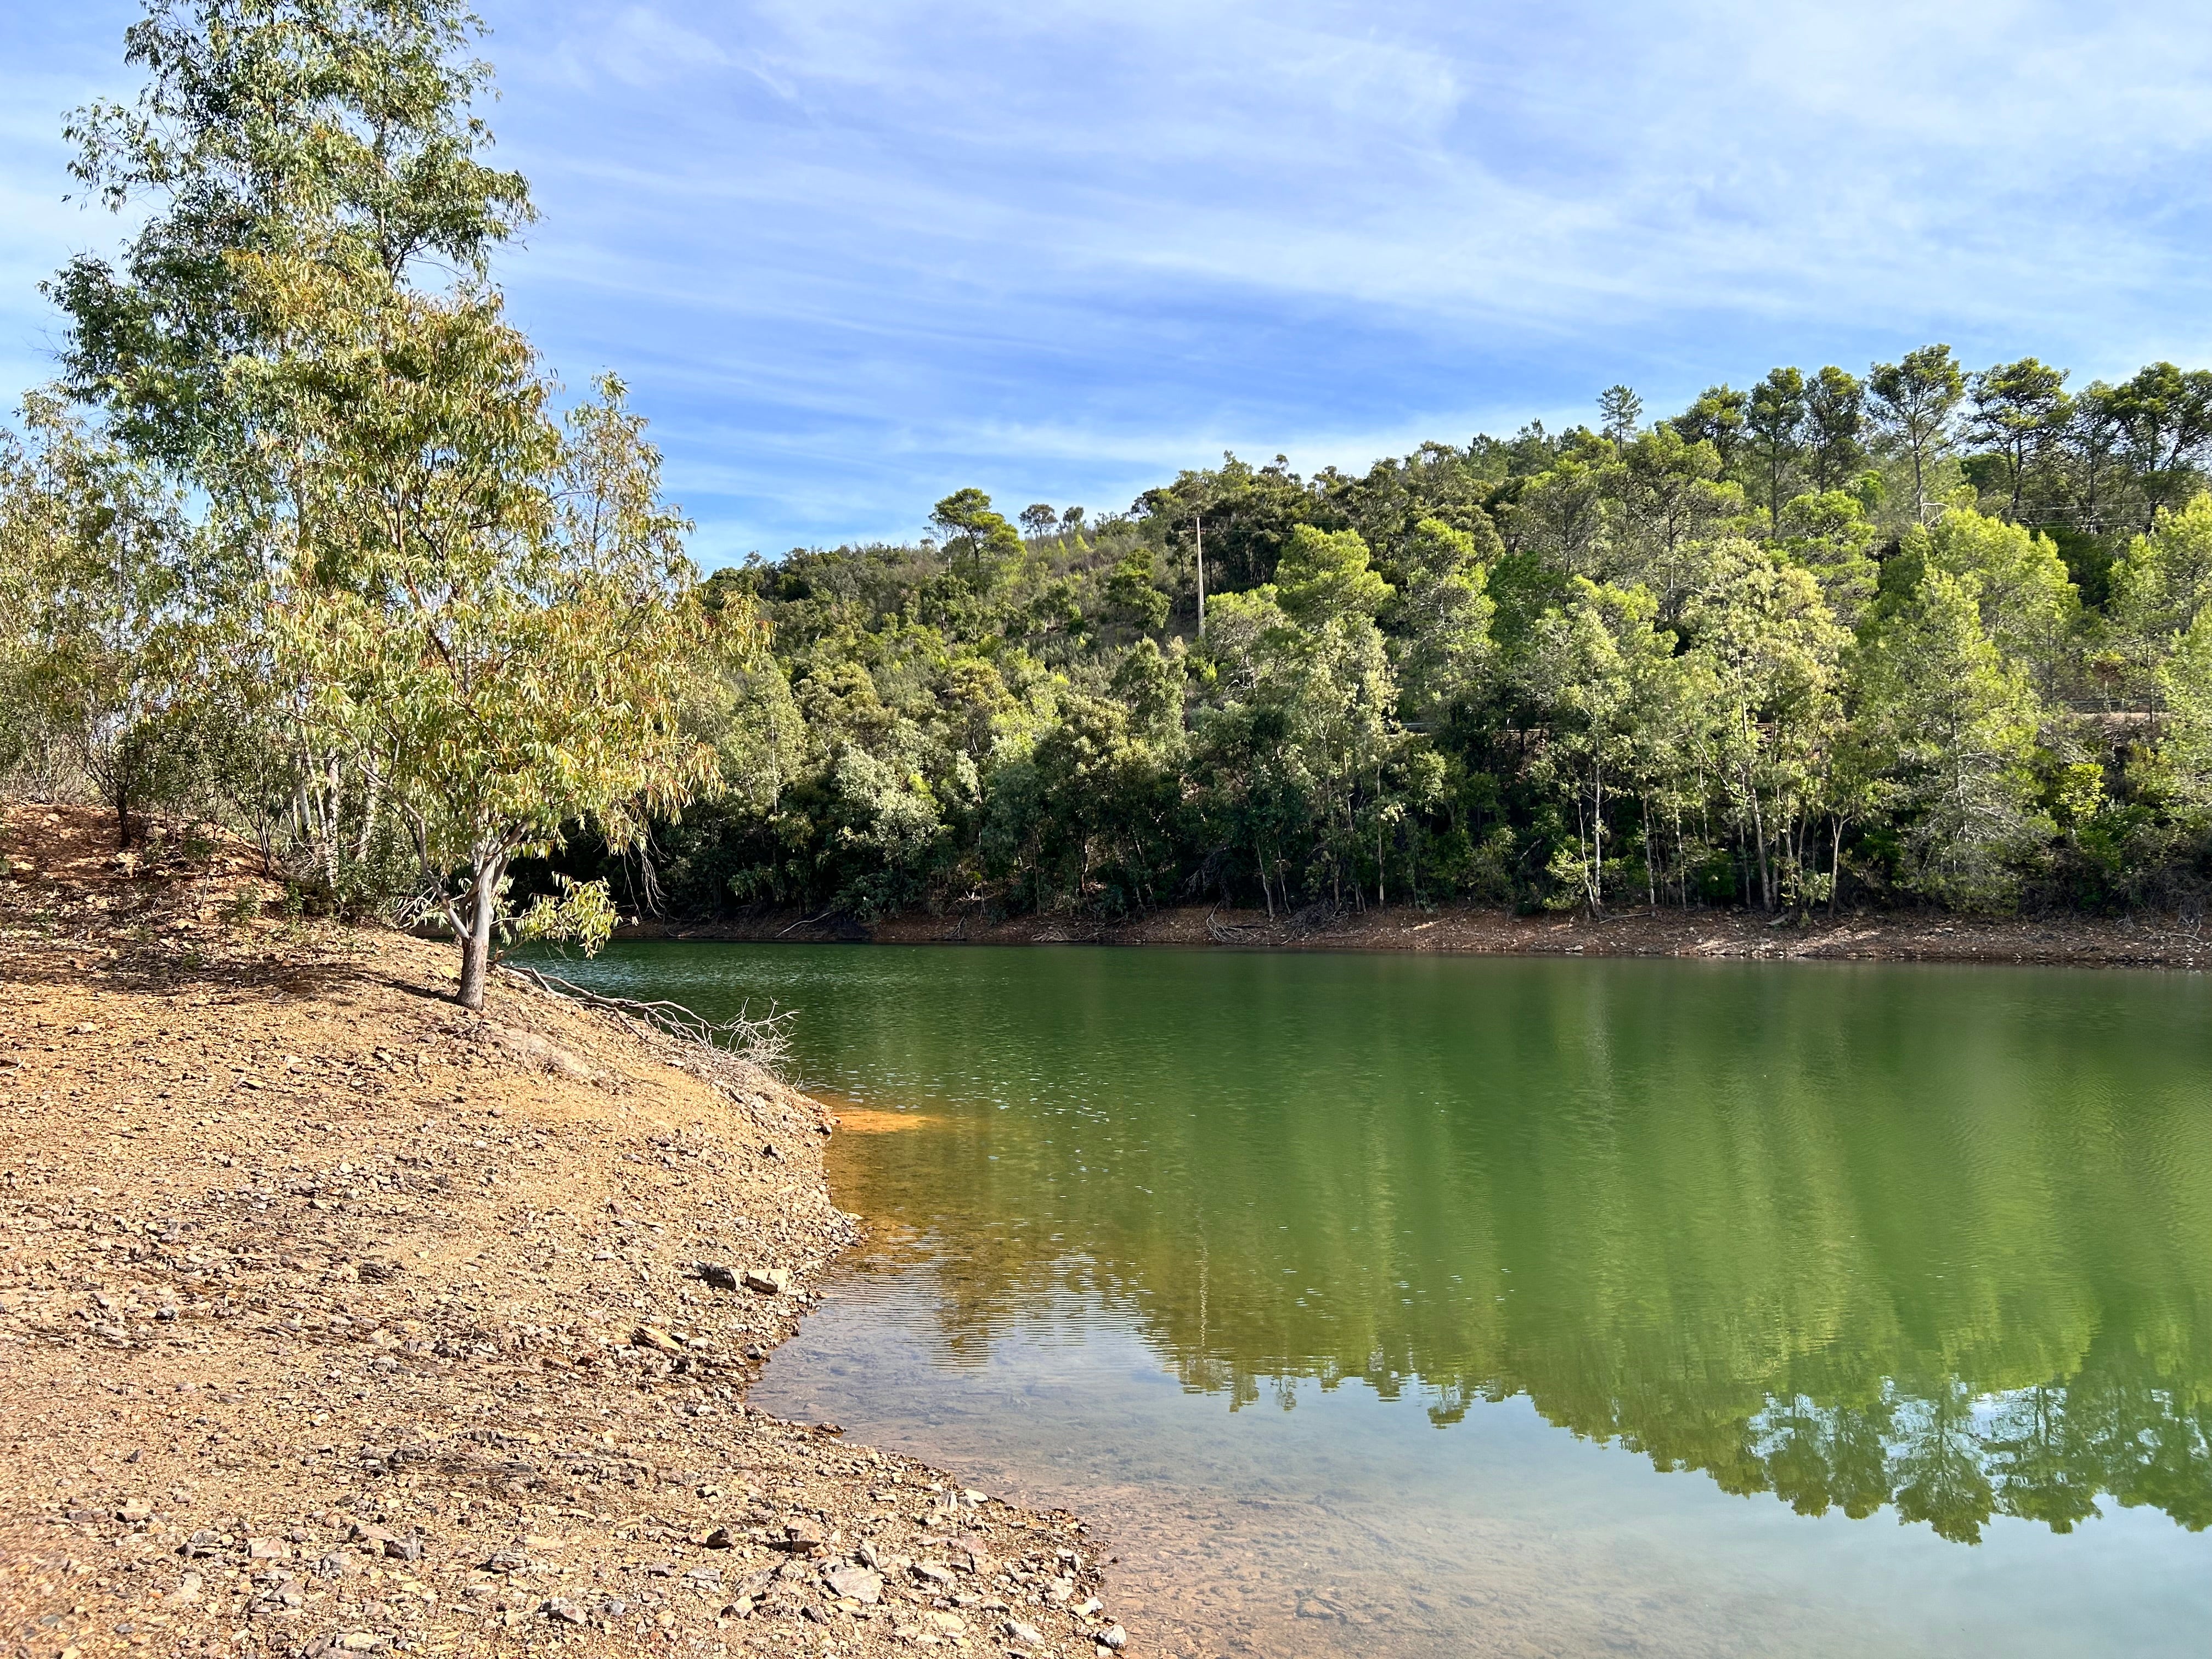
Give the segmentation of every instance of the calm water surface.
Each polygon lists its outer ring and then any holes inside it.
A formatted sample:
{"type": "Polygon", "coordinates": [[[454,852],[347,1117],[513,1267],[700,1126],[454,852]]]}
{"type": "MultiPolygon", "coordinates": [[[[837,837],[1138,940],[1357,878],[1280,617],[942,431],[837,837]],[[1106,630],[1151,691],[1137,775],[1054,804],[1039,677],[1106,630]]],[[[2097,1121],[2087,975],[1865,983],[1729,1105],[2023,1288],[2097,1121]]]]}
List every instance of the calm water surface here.
{"type": "Polygon", "coordinates": [[[2194,976],[2058,971],[1095,951],[632,945],[588,965],[592,981],[720,1011],[770,998],[794,1009],[805,1075],[849,1104],[831,1167],[839,1200],[877,1225],[754,1398],[948,1463],[1012,1497],[1079,1508],[1114,1540],[1115,1609],[1155,1653],[2203,1656],[2212,1643],[2212,986],[2194,976]]]}

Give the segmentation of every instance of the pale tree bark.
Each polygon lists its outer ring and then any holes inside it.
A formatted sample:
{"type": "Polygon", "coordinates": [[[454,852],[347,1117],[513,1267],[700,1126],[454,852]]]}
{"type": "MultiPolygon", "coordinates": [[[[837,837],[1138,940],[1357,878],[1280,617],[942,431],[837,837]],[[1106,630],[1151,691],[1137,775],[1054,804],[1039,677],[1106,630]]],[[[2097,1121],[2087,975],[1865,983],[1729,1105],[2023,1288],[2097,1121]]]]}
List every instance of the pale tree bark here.
{"type": "Polygon", "coordinates": [[[479,1013],[483,1011],[489,963],[493,927],[506,860],[504,851],[478,855],[469,890],[449,910],[460,945],[461,963],[457,1000],[465,1009],[479,1013]]]}

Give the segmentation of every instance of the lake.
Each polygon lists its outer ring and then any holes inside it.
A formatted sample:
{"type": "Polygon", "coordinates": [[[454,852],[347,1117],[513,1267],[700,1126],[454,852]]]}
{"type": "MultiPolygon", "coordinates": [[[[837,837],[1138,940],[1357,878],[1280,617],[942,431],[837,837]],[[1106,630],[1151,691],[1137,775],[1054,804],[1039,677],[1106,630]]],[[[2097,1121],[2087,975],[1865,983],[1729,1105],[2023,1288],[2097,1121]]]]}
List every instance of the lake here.
{"type": "Polygon", "coordinates": [[[1213,1655],[2203,1656],[2212,1623],[2212,987],[2198,976],[2069,970],[1124,951],[633,945],[568,970],[599,987],[726,1013],[745,1000],[793,1008],[800,1071],[845,1116],[830,1158],[836,1197],[873,1224],[801,1334],[772,1360],[755,1403],[933,1460],[1006,1497],[1078,1510],[1111,1543],[1113,1605],[1146,1652],[1213,1655]]]}

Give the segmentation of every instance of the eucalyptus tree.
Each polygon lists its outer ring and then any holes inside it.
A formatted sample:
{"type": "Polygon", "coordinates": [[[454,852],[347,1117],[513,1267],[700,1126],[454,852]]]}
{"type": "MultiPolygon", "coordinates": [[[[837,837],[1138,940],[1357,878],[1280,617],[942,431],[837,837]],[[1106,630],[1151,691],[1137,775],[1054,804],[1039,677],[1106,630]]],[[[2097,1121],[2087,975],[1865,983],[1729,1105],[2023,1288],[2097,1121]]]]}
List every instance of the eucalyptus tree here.
{"type": "Polygon", "coordinates": [[[524,180],[486,163],[491,135],[474,109],[491,72],[471,52],[481,25],[454,0],[153,0],[125,35],[126,58],[147,76],[135,101],[94,103],[70,118],[74,175],[97,201],[141,217],[117,258],[80,254],[46,288],[67,318],[60,356],[64,389],[100,412],[108,432],[134,459],[185,484],[208,503],[201,586],[227,628],[233,748],[257,759],[235,782],[263,817],[270,798],[289,800],[332,887],[338,885],[341,842],[359,851],[372,839],[375,804],[332,757],[312,750],[298,688],[276,683],[264,620],[304,490],[278,386],[303,365],[358,349],[361,318],[423,286],[481,289],[491,253],[533,217],[524,180]]]}
{"type": "Polygon", "coordinates": [[[81,778],[115,811],[118,847],[133,844],[135,809],[179,803],[205,775],[211,706],[224,675],[211,617],[201,591],[200,544],[176,495],[49,392],[25,398],[22,439],[0,441],[0,765],[21,767],[40,793],[53,795],[81,778]]]}
{"type": "Polygon", "coordinates": [[[1880,567],[1872,555],[1881,536],[1857,496],[1839,489],[1796,496],[1784,508],[1778,548],[1814,574],[1835,617],[1845,628],[1854,627],[1879,586],[1880,567]]]}
{"type": "MultiPolygon", "coordinates": [[[[617,848],[719,781],[713,744],[683,729],[699,657],[749,629],[748,611],[696,603],[678,518],[659,498],[659,459],[611,377],[562,424],[550,415],[550,381],[487,282],[489,255],[532,217],[524,181],[483,163],[490,136],[472,108],[491,71],[468,54],[480,26],[449,0],[155,0],[126,42],[149,81],[135,105],[94,105],[73,120],[77,176],[112,206],[146,211],[118,265],[82,256],[51,287],[70,319],[62,359],[70,389],[102,409],[122,443],[205,492],[216,544],[240,555],[228,602],[249,627],[238,654],[258,664],[311,779],[325,756],[365,782],[364,817],[386,812],[406,829],[426,887],[460,942],[460,1000],[478,1009],[511,862],[589,820],[617,848]]],[[[604,891],[573,896],[573,916],[594,929],[606,919],[604,891]]]]}
{"type": "Polygon", "coordinates": [[[1496,607],[1487,591],[1486,572],[1474,537],[1437,520],[1423,520],[1401,550],[1398,562],[1401,582],[1384,612],[1407,714],[1412,720],[1431,722],[1475,696],[1495,658],[1489,625],[1496,607]]]}
{"type": "Polygon", "coordinates": [[[698,605],[682,541],[685,523],[660,501],[658,458],[611,376],[560,426],[546,414],[548,387],[526,342],[487,304],[402,302],[341,380],[319,362],[299,392],[291,432],[299,510],[274,618],[278,670],[307,689],[307,726],[324,746],[346,754],[409,834],[426,887],[459,942],[459,1000],[479,1011],[513,860],[549,852],[580,821],[617,851],[720,783],[714,746],[684,729],[685,705],[699,659],[723,646],[744,647],[747,617],[698,605]]]}
{"type": "Polygon", "coordinates": [[[1394,598],[1394,590],[1371,568],[1368,549],[1355,532],[1326,532],[1302,524],[1289,537],[1278,565],[1274,586],[1281,609],[1294,628],[1275,635],[1297,695],[1291,700],[1289,750],[1302,781],[1323,811],[1318,854],[1334,893],[1364,891],[1357,873],[1370,843],[1376,847],[1378,903],[1388,896],[1382,884],[1382,838],[1397,815],[1386,787],[1386,773],[1403,746],[1398,682],[1376,617],[1394,598]]]}
{"type": "Polygon", "coordinates": [[[1608,498],[1609,557],[1598,574],[1608,582],[1642,584],[1657,599],[1662,623],[1671,625],[1688,597],[1708,578],[1710,542],[1747,510],[1742,489],[1724,477],[1721,452],[1709,441],[1689,441],[1663,423],[1638,436],[1624,453],[1618,467],[1601,481],[1608,498]]]}
{"type": "Polygon", "coordinates": [[[188,473],[204,489],[250,488],[260,414],[238,378],[240,361],[282,357],[300,311],[271,303],[276,270],[306,260],[373,288],[483,279],[491,253],[535,217],[523,179],[485,162],[492,135],[472,106],[490,83],[490,66],[469,54],[482,27],[458,0],[149,0],[145,15],[126,31],[126,60],[148,76],[135,103],[96,102],[76,112],[65,131],[78,149],[70,170],[85,189],[110,209],[145,213],[118,261],[81,253],[46,288],[68,319],[60,358],[68,390],[106,411],[117,438],[133,452],[188,473]]]}

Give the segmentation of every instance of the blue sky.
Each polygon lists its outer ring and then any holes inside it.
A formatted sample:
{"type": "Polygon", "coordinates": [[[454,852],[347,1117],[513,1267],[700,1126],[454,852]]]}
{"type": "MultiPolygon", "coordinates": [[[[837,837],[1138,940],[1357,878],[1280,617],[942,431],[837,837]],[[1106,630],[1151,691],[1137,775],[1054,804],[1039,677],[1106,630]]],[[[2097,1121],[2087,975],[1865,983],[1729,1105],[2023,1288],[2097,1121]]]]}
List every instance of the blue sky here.
{"type": "MultiPolygon", "coordinates": [[[[500,270],[518,315],[572,386],[613,367],[653,418],[703,564],[799,544],[918,534],[933,499],[973,483],[1012,509],[1034,500],[1122,510],[1142,486],[1222,452],[1356,467],[1423,441],[1591,418],[1597,390],[1626,380],[1662,413],[1722,378],[1742,384],[1777,362],[1865,364],[1942,338],[1974,366],[2033,352],[2089,380],[2160,358],[2212,363],[2212,32],[2200,4],[2060,5],[2014,0],[1496,4],[841,0],[609,6],[490,0],[500,159],[529,174],[544,219],[500,270]]],[[[0,14],[0,378],[8,393],[48,375],[56,325],[34,285],[75,250],[113,245],[116,222],[64,204],[60,112],[91,95],[131,91],[118,44],[136,5],[82,0],[0,14]]]]}

